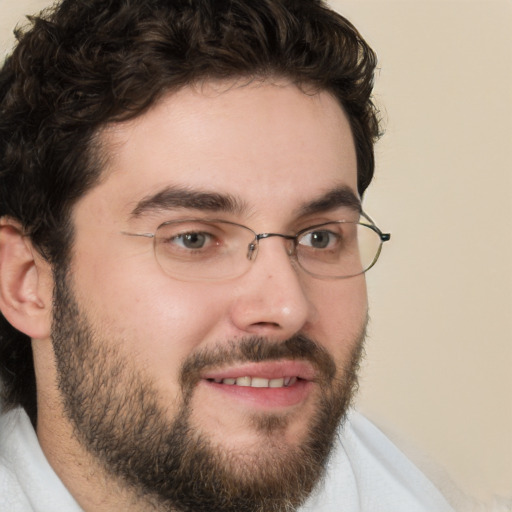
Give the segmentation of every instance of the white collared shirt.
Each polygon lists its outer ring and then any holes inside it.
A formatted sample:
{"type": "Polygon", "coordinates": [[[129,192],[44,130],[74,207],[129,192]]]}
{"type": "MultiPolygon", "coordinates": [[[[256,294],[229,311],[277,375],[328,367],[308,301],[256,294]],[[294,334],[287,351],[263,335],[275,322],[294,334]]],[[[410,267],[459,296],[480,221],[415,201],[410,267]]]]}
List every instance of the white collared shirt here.
{"type": "MultiPolygon", "coordinates": [[[[330,459],[325,479],[299,512],[454,512],[441,494],[419,469],[412,464],[398,448],[371,423],[357,412],[351,412],[344,426],[340,429],[333,453],[330,459]]],[[[0,510],[7,512],[83,512],[49,464],[38,442],[37,437],[28,417],[21,408],[0,415],[0,510]]]]}

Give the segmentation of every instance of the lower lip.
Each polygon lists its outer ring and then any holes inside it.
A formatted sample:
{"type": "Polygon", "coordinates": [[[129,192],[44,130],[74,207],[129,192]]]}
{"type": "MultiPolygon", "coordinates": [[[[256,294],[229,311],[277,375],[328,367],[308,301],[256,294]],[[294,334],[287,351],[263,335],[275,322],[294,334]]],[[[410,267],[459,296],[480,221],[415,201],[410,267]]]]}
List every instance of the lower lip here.
{"type": "Polygon", "coordinates": [[[213,381],[205,380],[200,381],[202,385],[206,386],[212,391],[221,393],[232,399],[244,402],[250,406],[265,409],[283,408],[295,406],[304,402],[312,392],[313,382],[299,379],[296,383],[288,387],[276,388],[259,388],[217,383],[213,381]]]}

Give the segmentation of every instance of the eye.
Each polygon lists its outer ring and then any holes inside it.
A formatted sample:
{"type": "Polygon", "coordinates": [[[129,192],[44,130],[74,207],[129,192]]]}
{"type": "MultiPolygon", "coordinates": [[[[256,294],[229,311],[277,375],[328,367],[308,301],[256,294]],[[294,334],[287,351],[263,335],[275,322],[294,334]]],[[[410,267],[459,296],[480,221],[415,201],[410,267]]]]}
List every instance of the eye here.
{"type": "Polygon", "coordinates": [[[331,248],[340,241],[340,235],[325,229],[323,230],[317,230],[305,233],[299,240],[300,245],[310,247],[314,249],[322,249],[331,248]]]}
{"type": "Polygon", "coordinates": [[[215,224],[191,220],[193,221],[184,221],[170,222],[163,225],[158,229],[156,241],[162,251],[165,251],[168,256],[176,257],[201,257],[214,254],[224,242],[226,238],[226,234],[215,224]]]}
{"type": "Polygon", "coordinates": [[[184,233],[174,237],[170,241],[186,249],[203,249],[206,245],[212,241],[212,236],[206,233],[202,232],[191,232],[189,233],[184,233]]]}

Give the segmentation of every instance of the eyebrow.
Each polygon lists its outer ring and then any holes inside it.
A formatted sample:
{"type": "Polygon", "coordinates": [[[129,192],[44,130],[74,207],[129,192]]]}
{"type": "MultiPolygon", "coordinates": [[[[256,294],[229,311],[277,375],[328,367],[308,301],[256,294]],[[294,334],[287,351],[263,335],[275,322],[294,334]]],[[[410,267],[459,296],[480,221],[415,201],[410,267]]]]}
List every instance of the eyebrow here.
{"type": "Polygon", "coordinates": [[[184,208],[215,212],[223,212],[235,214],[241,214],[246,210],[246,206],[240,202],[237,198],[229,194],[222,194],[214,192],[208,192],[196,191],[183,188],[178,188],[170,186],[152,195],[146,197],[139,201],[131,213],[131,217],[139,217],[144,214],[167,210],[184,208]]]}
{"type": "Polygon", "coordinates": [[[347,207],[353,210],[357,213],[361,213],[362,209],[361,202],[359,198],[349,186],[341,186],[329,191],[322,196],[304,205],[299,208],[299,216],[305,216],[330,211],[342,207],[347,207]]]}
{"type": "MultiPolygon", "coordinates": [[[[223,194],[215,192],[197,191],[188,189],[169,186],[151,195],[145,197],[139,201],[131,212],[132,217],[140,217],[145,214],[175,209],[194,209],[202,211],[223,212],[239,215],[247,211],[247,206],[234,196],[230,194],[223,194]]],[[[349,186],[341,186],[329,191],[322,196],[302,205],[297,212],[298,216],[305,216],[328,211],[343,207],[347,207],[360,214],[362,210],[360,199],[349,186]]]]}

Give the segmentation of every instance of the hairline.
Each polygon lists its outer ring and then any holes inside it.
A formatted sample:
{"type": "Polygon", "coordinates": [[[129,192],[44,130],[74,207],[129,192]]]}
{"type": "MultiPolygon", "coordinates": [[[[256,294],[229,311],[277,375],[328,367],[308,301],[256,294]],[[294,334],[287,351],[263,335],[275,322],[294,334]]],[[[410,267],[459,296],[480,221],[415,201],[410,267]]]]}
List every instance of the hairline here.
{"type": "MultiPolygon", "coordinates": [[[[243,73],[225,77],[201,76],[187,83],[174,87],[164,88],[158,96],[146,107],[127,119],[118,120],[112,119],[105,122],[95,129],[85,150],[87,156],[90,160],[89,165],[98,169],[97,177],[85,192],[73,202],[69,211],[70,215],[78,202],[94,188],[104,182],[114,172],[113,159],[124,142],[112,136],[118,126],[125,126],[131,123],[135,124],[144,116],[157,108],[167,99],[188,88],[202,93],[203,87],[213,85],[218,94],[224,94],[235,88],[245,88],[256,84],[259,86],[270,85],[278,87],[294,86],[301,92],[307,96],[313,97],[323,93],[329,94],[335,101],[347,119],[351,137],[355,148],[354,132],[350,121],[350,117],[340,99],[331,88],[324,87],[309,80],[299,80],[283,73],[271,71],[266,73],[262,72],[249,74],[243,73]]],[[[359,162],[357,162],[357,179],[359,176],[359,162]]]]}

